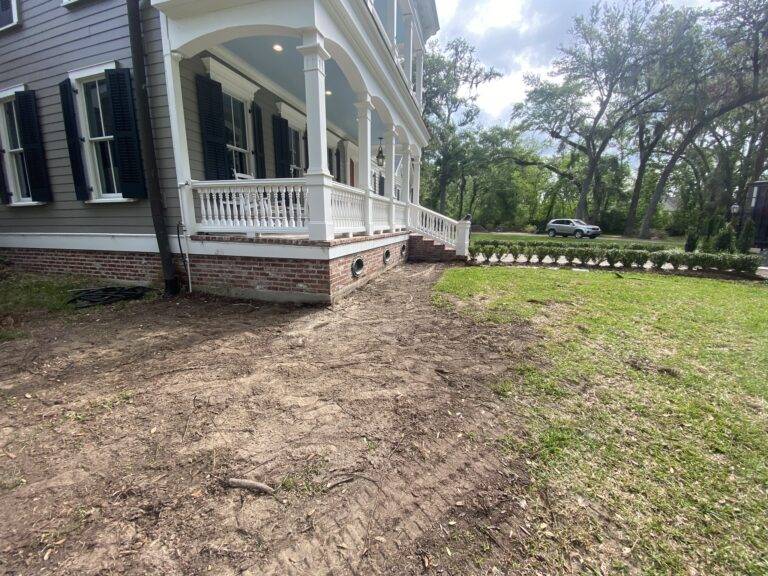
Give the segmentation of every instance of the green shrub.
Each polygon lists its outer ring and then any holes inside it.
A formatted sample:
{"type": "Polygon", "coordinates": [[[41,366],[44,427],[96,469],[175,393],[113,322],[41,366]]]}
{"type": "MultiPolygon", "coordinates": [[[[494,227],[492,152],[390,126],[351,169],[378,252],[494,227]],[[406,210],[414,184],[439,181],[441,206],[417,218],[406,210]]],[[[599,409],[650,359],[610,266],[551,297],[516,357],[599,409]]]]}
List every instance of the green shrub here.
{"type": "Polygon", "coordinates": [[[748,254],[755,243],[756,237],[756,230],[754,221],[750,218],[745,223],[738,238],[736,246],[738,252],[744,254],[748,254]]]}
{"type": "Polygon", "coordinates": [[[735,241],[735,234],[732,226],[728,224],[721,229],[714,237],[712,244],[713,251],[719,253],[731,253],[734,251],[735,241]]]}
{"type": "Polygon", "coordinates": [[[695,252],[699,242],[699,234],[697,230],[691,227],[688,232],[686,238],[684,250],[689,253],[691,252],[695,252]]]}
{"type": "Polygon", "coordinates": [[[654,252],[649,255],[649,259],[652,263],[656,269],[661,270],[668,260],[669,254],[666,252],[654,252]]]}
{"type": "Polygon", "coordinates": [[[622,250],[616,249],[605,250],[604,256],[604,260],[608,263],[610,267],[614,267],[616,263],[620,262],[622,255],[622,250]]]}
{"type": "Polygon", "coordinates": [[[754,275],[760,263],[760,256],[738,254],[671,251],[653,251],[618,248],[606,250],[595,245],[574,245],[554,248],[546,243],[535,244],[500,241],[478,242],[470,248],[470,253],[473,257],[482,256],[488,263],[495,257],[500,259],[506,256],[510,256],[516,259],[522,254],[530,264],[534,256],[541,262],[548,256],[554,259],[564,257],[570,265],[578,260],[585,266],[591,261],[598,265],[605,260],[612,268],[621,262],[625,268],[644,267],[649,260],[658,271],[667,263],[678,270],[684,267],[691,271],[699,269],[703,271],[718,270],[722,272],[734,272],[754,275]]]}

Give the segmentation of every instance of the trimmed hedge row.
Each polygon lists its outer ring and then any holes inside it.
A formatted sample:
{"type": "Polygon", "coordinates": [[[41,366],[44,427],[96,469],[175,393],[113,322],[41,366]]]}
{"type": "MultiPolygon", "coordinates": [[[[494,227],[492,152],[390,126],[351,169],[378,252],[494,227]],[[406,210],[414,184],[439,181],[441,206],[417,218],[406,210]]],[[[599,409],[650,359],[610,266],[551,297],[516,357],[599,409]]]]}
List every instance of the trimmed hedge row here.
{"type": "Polygon", "coordinates": [[[713,254],[705,253],[690,253],[672,250],[656,251],[640,250],[625,248],[606,249],[603,245],[576,246],[564,243],[537,243],[494,241],[479,241],[469,247],[469,253],[473,262],[481,259],[489,263],[494,257],[500,260],[509,256],[516,260],[522,255],[529,263],[535,256],[540,263],[547,257],[551,258],[555,264],[562,257],[571,265],[577,259],[583,266],[598,266],[606,262],[610,268],[620,263],[626,268],[644,268],[649,261],[656,270],[670,264],[675,271],[684,268],[690,271],[708,271],[733,272],[754,275],[760,265],[760,256],[724,253],[713,254]]]}
{"type": "Polygon", "coordinates": [[[590,248],[594,247],[606,250],[640,250],[649,252],[668,251],[672,248],[663,244],[647,242],[627,243],[622,243],[602,242],[596,243],[588,240],[574,241],[519,240],[521,241],[489,239],[487,240],[477,240],[474,244],[506,245],[511,244],[515,244],[546,248],[550,247],[557,248],[568,248],[585,246],[590,248]]]}

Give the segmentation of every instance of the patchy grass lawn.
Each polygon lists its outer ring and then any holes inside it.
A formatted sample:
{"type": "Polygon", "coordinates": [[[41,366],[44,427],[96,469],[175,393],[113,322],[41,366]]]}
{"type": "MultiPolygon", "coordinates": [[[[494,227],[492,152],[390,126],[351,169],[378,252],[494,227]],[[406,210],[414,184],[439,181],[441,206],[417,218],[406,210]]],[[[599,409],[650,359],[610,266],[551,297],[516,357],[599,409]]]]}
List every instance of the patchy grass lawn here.
{"type": "Polygon", "coordinates": [[[768,285],[690,278],[542,269],[472,267],[449,269],[436,286],[435,299],[442,305],[452,305],[486,322],[533,322],[544,338],[530,349],[530,362],[491,387],[498,397],[525,418],[529,429],[498,437],[499,446],[528,460],[534,481],[527,507],[544,495],[551,518],[540,523],[528,551],[541,556],[551,573],[565,572],[577,556],[588,573],[713,575],[768,574],[768,324],[768,285]]]}
{"type": "Polygon", "coordinates": [[[604,235],[592,240],[586,238],[582,239],[576,239],[572,237],[560,237],[550,238],[544,234],[508,233],[472,233],[471,238],[472,241],[500,240],[509,241],[537,241],[541,242],[550,241],[563,242],[561,241],[583,242],[588,243],[592,242],[605,243],[631,244],[638,243],[647,243],[662,244],[671,248],[678,248],[684,246],[685,238],[675,237],[663,241],[655,240],[645,240],[633,238],[627,238],[620,236],[608,236],[604,235]]]}

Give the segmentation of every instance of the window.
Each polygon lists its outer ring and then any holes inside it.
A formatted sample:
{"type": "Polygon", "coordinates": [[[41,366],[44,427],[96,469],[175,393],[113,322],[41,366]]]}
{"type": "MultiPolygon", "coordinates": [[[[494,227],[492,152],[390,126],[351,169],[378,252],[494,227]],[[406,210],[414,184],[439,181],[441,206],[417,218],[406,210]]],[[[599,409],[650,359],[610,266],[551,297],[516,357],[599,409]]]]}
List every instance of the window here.
{"type": "Polygon", "coordinates": [[[115,160],[116,156],[114,140],[114,130],[112,124],[112,110],[106,82],[103,78],[81,82],[79,93],[82,99],[81,105],[86,119],[83,132],[86,146],[86,161],[91,177],[91,185],[94,190],[94,197],[111,198],[121,197],[119,183],[118,172],[115,160]]]}
{"type": "Polygon", "coordinates": [[[224,92],[223,98],[225,134],[227,149],[227,171],[235,178],[247,176],[252,178],[249,168],[249,164],[247,119],[248,115],[246,103],[224,92]]]}
{"type": "Polygon", "coordinates": [[[28,168],[21,142],[17,108],[14,99],[9,99],[3,102],[2,119],[0,126],[2,130],[2,136],[0,140],[5,150],[5,168],[13,203],[32,202],[28,168]]]}
{"type": "Polygon", "coordinates": [[[291,168],[291,177],[301,177],[304,175],[304,171],[302,161],[302,145],[303,139],[301,131],[297,130],[292,127],[289,127],[289,145],[291,168]]]}
{"type": "Polygon", "coordinates": [[[0,31],[11,27],[15,25],[19,22],[18,9],[18,0],[0,0],[0,31]]]}

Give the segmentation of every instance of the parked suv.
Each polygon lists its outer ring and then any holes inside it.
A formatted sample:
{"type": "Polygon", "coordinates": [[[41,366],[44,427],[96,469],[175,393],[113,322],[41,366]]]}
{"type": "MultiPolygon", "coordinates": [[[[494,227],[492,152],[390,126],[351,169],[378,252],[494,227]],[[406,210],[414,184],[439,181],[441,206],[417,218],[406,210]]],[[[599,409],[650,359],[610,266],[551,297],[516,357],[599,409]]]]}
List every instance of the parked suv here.
{"type": "Polygon", "coordinates": [[[546,231],[551,238],[559,235],[566,236],[573,236],[577,238],[587,237],[590,238],[597,238],[602,232],[600,227],[591,225],[577,219],[556,219],[551,221],[547,224],[546,231]]]}

